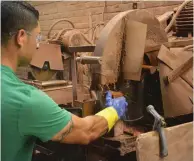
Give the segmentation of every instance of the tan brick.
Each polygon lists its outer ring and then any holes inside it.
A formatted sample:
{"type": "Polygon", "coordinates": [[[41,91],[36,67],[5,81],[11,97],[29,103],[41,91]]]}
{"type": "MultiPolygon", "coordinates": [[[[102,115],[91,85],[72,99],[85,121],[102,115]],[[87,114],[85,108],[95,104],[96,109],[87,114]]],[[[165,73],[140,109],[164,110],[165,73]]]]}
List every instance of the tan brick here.
{"type": "Polygon", "coordinates": [[[120,4],[122,3],[114,5],[108,6],[107,6],[105,10],[107,13],[120,12],[121,12],[121,9],[120,4]]]}
{"type": "MultiPolygon", "coordinates": [[[[88,16],[82,16],[80,17],[74,17],[66,18],[69,20],[73,22],[74,23],[87,23],[88,21],[88,16]]],[[[40,25],[47,25],[45,26],[49,25],[48,26],[53,24],[55,22],[63,18],[61,16],[58,20],[57,18],[50,20],[48,20],[44,19],[46,20],[41,20],[40,23],[40,25]]],[[[60,22],[59,24],[63,23],[64,22],[60,22]]]]}
{"type": "MultiPolygon", "coordinates": [[[[101,22],[103,19],[103,18],[102,14],[97,14],[99,15],[92,15],[92,23],[96,23],[96,24],[101,22]]],[[[105,18],[105,13],[104,16],[105,18]]]]}
{"type": "Polygon", "coordinates": [[[88,8],[100,7],[104,6],[105,2],[103,1],[92,1],[88,2],[85,4],[87,9],[88,8]]]}
{"type": "Polygon", "coordinates": [[[119,12],[128,11],[126,10],[131,10],[133,5],[132,3],[124,3],[126,4],[121,3],[119,4],[117,4],[112,6],[108,6],[105,11],[108,13],[119,12]]]}
{"type": "Polygon", "coordinates": [[[42,25],[49,26],[53,24],[56,20],[46,20],[44,21],[40,21],[40,27],[42,25]]]}
{"type": "MultiPolygon", "coordinates": [[[[53,29],[54,30],[59,30],[67,28],[71,28],[73,27],[69,24],[67,23],[60,23],[56,25],[53,29]]],[[[88,23],[76,23],[74,24],[76,29],[84,29],[89,27],[88,23]]],[[[42,25],[41,28],[42,29],[47,30],[51,27],[50,26],[46,26],[42,25]]]]}
{"type": "Polygon", "coordinates": [[[93,8],[89,8],[84,10],[80,10],[68,12],[60,13],[58,14],[61,14],[65,17],[75,17],[86,16],[90,15],[88,14],[91,13],[91,15],[98,14],[102,13],[104,10],[104,8],[102,7],[97,7],[93,8]]]}
{"type": "Polygon", "coordinates": [[[144,1],[137,4],[139,5],[137,6],[139,10],[140,7],[140,9],[143,8],[151,8],[164,5],[166,3],[163,1],[144,1]]]}
{"type": "Polygon", "coordinates": [[[174,5],[170,6],[165,6],[161,7],[153,8],[153,14],[156,15],[161,15],[168,11],[170,11],[171,10],[172,12],[174,8],[178,6],[179,5],[174,5]]]}
{"type": "Polygon", "coordinates": [[[122,1],[107,1],[106,4],[108,6],[110,6],[122,3],[122,1]]]}
{"type": "Polygon", "coordinates": [[[105,13],[105,20],[110,20],[114,17],[119,13],[121,12],[116,12],[118,13],[105,13]]]}
{"type": "Polygon", "coordinates": [[[50,14],[57,13],[56,2],[51,2],[53,3],[43,4],[45,5],[40,5],[36,6],[36,9],[39,10],[40,15],[45,15],[50,14]]]}
{"type": "Polygon", "coordinates": [[[48,31],[50,27],[51,26],[40,25],[41,29],[41,33],[43,31],[48,31]]]}
{"type": "Polygon", "coordinates": [[[83,16],[79,17],[73,17],[69,19],[74,23],[83,23],[88,22],[88,16],[83,16]]]}
{"type": "Polygon", "coordinates": [[[125,4],[120,4],[121,12],[129,10],[132,10],[133,8],[133,4],[132,3],[129,3],[125,4]]]}
{"type": "Polygon", "coordinates": [[[68,19],[72,17],[88,16],[91,11],[92,16],[94,14],[99,14],[103,12],[104,8],[102,7],[98,7],[96,8],[90,8],[85,10],[81,10],[68,12],[60,13],[45,15],[40,16],[40,20],[42,21],[47,20],[59,19],[66,18],[68,19]]]}
{"type": "Polygon", "coordinates": [[[184,2],[183,0],[175,1],[168,1],[166,0],[164,3],[165,6],[175,5],[179,5],[184,2]]]}
{"type": "Polygon", "coordinates": [[[87,23],[76,23],[75,26],[76,29],[84,29],[89,27],[89,24],[87,23]]]}
{"type": "Polygon", "coordinates": [[[66,5],[65,2],[56,2],[58,12],[62,12],[73,11],[77,11],[87,9],[89,8],[102,7],[104,6],[104,2],[100,1],[96,1],[86,2],[83,1],[74,5],[66,5]]]}
{"type": "Polygon", "coordinates": [[[54,3],[51,1],[30,1],[29,3],[33,5],[33,6],[44,5],[42,4],[54,3]]]}
{"type": "Polygon", "coordinates": [[[56,14],[49,14],[47,15],[40,15],[39,21],[40,20],[41,21],[50,20],[54,19],[54,15],[56,14]]]}

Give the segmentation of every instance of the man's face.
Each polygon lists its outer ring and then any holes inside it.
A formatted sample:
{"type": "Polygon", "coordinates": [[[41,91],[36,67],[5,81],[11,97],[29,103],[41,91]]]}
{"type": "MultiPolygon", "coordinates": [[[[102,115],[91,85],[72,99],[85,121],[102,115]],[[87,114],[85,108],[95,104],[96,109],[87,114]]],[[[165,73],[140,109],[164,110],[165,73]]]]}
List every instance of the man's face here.
{"type": "Polygon", "coordinates": [[[19,64],[17,65],[22,66],[24,66],[29,64],[32,59],[33,56],[37,49],[37,46],[39,42],[37,42],[38,37],[39,39],[40,33],[40,27],[38,23],[38,26],[31,31],[20,30],[17,36],[17,43],[18,43],[20,47],[18,52],[19,64]]]}

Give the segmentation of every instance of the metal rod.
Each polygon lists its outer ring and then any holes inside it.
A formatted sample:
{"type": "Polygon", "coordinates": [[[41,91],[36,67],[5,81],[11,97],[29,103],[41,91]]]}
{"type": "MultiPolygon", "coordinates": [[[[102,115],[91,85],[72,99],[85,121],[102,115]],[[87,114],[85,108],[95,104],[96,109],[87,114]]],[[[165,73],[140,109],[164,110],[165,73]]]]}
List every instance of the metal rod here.
{"type": "Polygon", "coordinates": [[[101,64],[102,60],[102,58],[101,57],[93,56],[81,56],[83,57],[78,57],[77,56],[76,61],[81,63],[82,64],[101,64]]]}
{"type": "Polygon", "coordinates": [[[72,89],[73,95],[73,101],[72,106],[74,106],[74,101],[78,100],[77,99],[77,80],[76,65],[76,55],[75,51],[72,55],[71,60],[71,65],[72,79],[72,85],[73,91],[72,89]]]}

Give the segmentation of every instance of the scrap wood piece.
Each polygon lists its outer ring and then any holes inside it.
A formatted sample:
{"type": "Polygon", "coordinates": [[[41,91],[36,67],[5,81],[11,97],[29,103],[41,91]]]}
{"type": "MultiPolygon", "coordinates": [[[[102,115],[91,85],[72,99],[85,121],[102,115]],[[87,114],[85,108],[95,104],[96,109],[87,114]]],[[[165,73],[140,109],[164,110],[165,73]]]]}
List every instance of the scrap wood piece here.
{"type": "MultiPolygon", "coordinates": [[[[168,48],[183,47],[187,46],[188,45],[192,45],[193,43],[193,37],[192,39],[190,38],[183,38],[181,39],[175,39],[168,42],[163,43],[163,45],[167,47],[168,48]]],[[[159,45],[146,47],[144,52],[146,53],[154,51],[160,50],[161,46],[161,44],[159,45]]]]}
{"type": "MultiPolygon", "coordinates": [[[[187,58],[193,57],[192,52],[184,54],[177,56],[175,54],[171,53],[169,49],[163,45],[162,45],[158,55],[158,59],[165,63],[166,65],[172,69],[178,68],[182,63],[183,62],[187,62],[185,61],[189,59],[187,58]]],[[[192,79],[193,77],[192,68],[189,68],[191,69],[182,75],[181,74],[181,78],[185,81],[192,87],[193,87],[193,83],[192,79]],[[190,74],[185,74],[188,73],[190,74]]]]}
{"type": "Polygon", "coordinates": [[[137,161],[181,161],[185,160],[188,161],[192,161],[193,159],[193,122],[189,122],[189,123],[182,124],[180,125],[167,128],[164,129],[167,141],[168,149],[168,156],[162,159],[159,154],[159,138],[157,132],[150,132],[142,134],[141,135],[137,137],[136,146],[136,151],[137,161]]]}
{"type": "Polygon", "coordinates": [[[192,113],[193,111],[193,107],[192,103],[189,98],[189,97],[192,98],[193,96],[193,88],[180,77],[179,77],[167,86],[165,85],[163,81],[163,77],[172,71],[170,68],[163,63],[161,62],[159,65],[159,70],[160,80],[162,99],[164,112],[164,116],[167,117],[174,117],[192,113]]]}
{"type": "Polygon", "coordinates": [[[186,62],[184,62],[178,67],[174,69],[171,73],[164,77],[165,84],[167,85],[172,82],[177,78],[182,75],[182,74],[188,70],[193,67],[193,57],[189,58],[186,62]]]}
{"type": "Polygon", "coordinates": [[[192,52],[186,52],[182,51],[181,53],[177,54],[176,55],[172,53],[164,46],[162,46],[160,51],[158,57],[161,62],[159,64],[159,68],[160,80],[162,99],[163,103],[164,115],[166,117],[173,117],[192,113],[193,112],[193,108],[192,103],[188,97],[192,98],[193,96],[192,80],[193,78],[193,68],[191,68],[175,80],[170,84],[166,86],[163,81],[163,77],[167,75],[174,69],[180,66],[180,64],[189,58],[192,57],[192,52]]]}
{"type": "MultiPolygon", "coordinates": [[[[45,87],[44,89],[40,89],[44,92],[50,97],[58,104],[66,104],[71,103],[73,102],[72,87],[73,89],[72,85],[62,85],[64,86],[52,87],[45,87]]],[[[76,89],[78,94],[77,100],[80,101],[88,100],[92,98],[91,97],[89,91],[86,87],[82,87],[84,86],[78,84],[76,89]]]]}

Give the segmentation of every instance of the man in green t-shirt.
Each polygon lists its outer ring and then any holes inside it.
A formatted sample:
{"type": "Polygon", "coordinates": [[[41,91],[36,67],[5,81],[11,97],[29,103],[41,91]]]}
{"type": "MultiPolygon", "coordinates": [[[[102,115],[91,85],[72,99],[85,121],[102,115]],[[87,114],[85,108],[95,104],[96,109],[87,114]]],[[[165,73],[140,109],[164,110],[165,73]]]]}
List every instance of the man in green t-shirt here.
{"type": "Polygon", "coordinates": [[[29,85],[25,84],[17,78],[15,72],[19,63],[29,63],[37,47],[40,33],[40,29],[38,21],[39,19],[39,14],[36,9],[26,2],[18,1],[3,1],[1,4],[1,45],[2,47],[1,58],[1,123],[2,127],[1,132],[1,154],[2,161],[29,161],[31,160],[33,148],[36,140],[38,138],[44,142],[51,140],[63,143],[78,144],[87,144],[101,136],[110,130],[119,118],[123,116],[125,112],[127,104],[125,98],[121,97],[113,100],[110,92],[107,93],[106,102],[107,108],[106,108],[95,115],[82,118],[76,116],[59,107],[54,101],[43,92],[29,85]]]}

